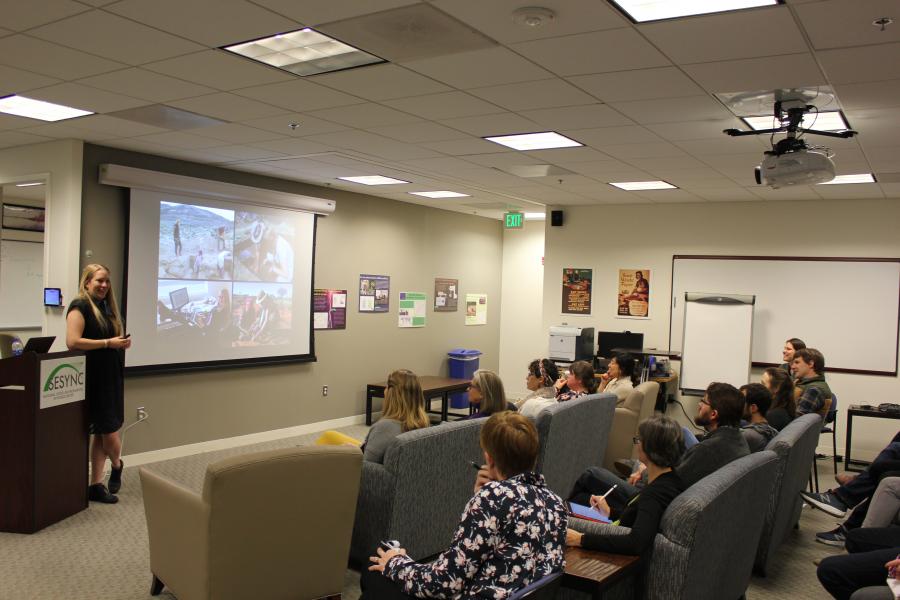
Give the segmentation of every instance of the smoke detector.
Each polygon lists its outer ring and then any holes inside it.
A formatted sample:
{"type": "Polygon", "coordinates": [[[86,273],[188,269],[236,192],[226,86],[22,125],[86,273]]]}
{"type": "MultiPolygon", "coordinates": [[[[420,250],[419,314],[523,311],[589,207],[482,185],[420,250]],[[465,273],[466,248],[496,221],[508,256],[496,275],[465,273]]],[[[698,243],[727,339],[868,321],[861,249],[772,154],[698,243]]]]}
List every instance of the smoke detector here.
{"type": "Polygon", "coordinates": [[[527,28],[534,29],[540,28],[552,23],[555,19],[555,13],[547,8],[537,7],[523,7],[514,11],[512,14],[513,21],[517,24],[527,28]]]}

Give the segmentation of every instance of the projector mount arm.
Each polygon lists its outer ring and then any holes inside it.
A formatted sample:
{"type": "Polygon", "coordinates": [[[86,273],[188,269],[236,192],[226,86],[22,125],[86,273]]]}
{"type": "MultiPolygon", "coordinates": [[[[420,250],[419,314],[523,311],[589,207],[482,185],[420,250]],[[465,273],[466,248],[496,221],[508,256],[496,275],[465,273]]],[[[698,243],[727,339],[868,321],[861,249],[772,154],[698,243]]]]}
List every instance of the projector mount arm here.
{"type": "Polygon", "coordinates": [[[838,138],[851,138],[858,133],[852,130],[847,130],[839,132],[824,131],[801,128],[800,124],[804,115],[815,107],[810,105],[790,101],[786,111],[781,100],[774,103],[774,114],[776,119],[782,123],[787,119],[787,124],[782,124],[780,127],[767,129],[746,131],[735,129],[727,129],[722,132],[733,137],[772,134],[782,132],[787,132],[787,139],[796,139],[798,133],[838,138]]]}

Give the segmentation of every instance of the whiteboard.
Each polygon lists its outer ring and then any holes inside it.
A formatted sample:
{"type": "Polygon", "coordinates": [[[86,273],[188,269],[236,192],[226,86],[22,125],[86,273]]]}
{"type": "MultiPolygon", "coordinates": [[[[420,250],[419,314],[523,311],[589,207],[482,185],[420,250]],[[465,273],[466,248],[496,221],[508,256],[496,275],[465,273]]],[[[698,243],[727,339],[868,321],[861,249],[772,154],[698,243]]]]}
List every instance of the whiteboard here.
{"type": "Polygon", "coordinates": [[[43,317],[43,243],[6,240],[0,240],[0,329],[15,329],[37,327],[42,327],[43,317]]]}
{"type": "MultiPolygon", "coordinates": [[[[823,352],[827,370],[896,375],[898,346],[898,313],[900,309],[900,259],[800,258],[752,257],[674,256],[673,261],[670,348],[677,351],[683,347],[684,293],[698,291],[725,294],[756,295],[751,357],[754,364],[780,364],[784,341],[793,337],[801,338],[807,345],[823,352]]],[[[728,339],[715,338],[710,342],[717,345],[728,343],[728,339]]]]}
{"type": "Polygon", "coordinates": [[[712,302],[707,301],[708,294],[687,294],[689,300],[684,303],[684,327],[680,379],[680,388],[686,392],[702,393],[713,382],[723,382],[739,387],[750,382],[751,352],[754,308],[752,296],[743,296],[731,303],[730,298],[712,297],[712,302]],[[717,340],[728,340],[727,344],[718,343],[717,340]]]}

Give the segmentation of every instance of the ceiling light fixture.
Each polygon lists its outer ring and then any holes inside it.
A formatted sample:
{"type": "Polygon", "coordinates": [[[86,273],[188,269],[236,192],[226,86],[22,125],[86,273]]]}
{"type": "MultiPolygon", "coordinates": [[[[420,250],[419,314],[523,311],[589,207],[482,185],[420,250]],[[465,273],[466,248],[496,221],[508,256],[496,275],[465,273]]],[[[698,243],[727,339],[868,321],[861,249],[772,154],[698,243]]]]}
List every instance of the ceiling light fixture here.
{"type": "Polygon", "coordinates": [[[411,182],[383,176],[351,176],[349,177],[338,177],[338,179],[355,183],[372,186],[381,185],[386,185],[407,184],[411,182]]]}
{"type": "Polygon", "coordinates": [[[94,114],[93,112],[78,109],[49,102],[29,98],[22,96],[13,95],[0,99],[0,112],[13,115],[51,122],[59,121],[94,114]]]}
{"type": "Polygon", "coordinates": [[[545,132],[484,137],[483,139],[520,151],[525,151],[584,146],[581,143],[564,136],[556,132],[545,132]]]}
{"type": "Polygon", "coordinates": [[[15,187],[28,187],[44,185],[44,182],[29,182],[27,183],[23,183],[15,184],[15,187]]]}
{"type": "Polygon", "coordinates": [[[634,22],[638,23],[698,15],[733,11],[778,4],[784,0],[611,0],[612,4],[634,22]]]}
{"type": "Polygon", "coordinates": [[[525,212],[524,215],[525,220],[545,220],[547,215],[543,212],[525,212]]]}
{"type": "Polygon", "coordinates": [[[677,189],[677,187],[662,180],[657,180],[655,181],[620,182],[611,182],[608,184],[626,191],[654,190],[671,189],[677,189]]]}
{"type": "MultiPolygon", "coordinates": [[[[826,111],[815,113],[805,113],[799,126],[804,129],[814,129],[822,131],[844,131],[850,129],[841,111],[838,110],[834,111],[826,111]]],[[[739,118],[749,127],[754,130],[769,129],[781,125],[771,116],[743,116],[739,118]]]]}
{"type": "Polygon", "coordinates": [[[835,176],[832,180],[818,184],[821,185],[849,184],[868,183],[875,183],[877,182],[873,174],[869,173],[865,173],[863,174],[857,174],[841,175],[835,176]]]}
{"type": "Polygon", "coordinates": [[[412,192],[407,192],[410,194],[434,199],[445,198],[468,197],[470,196],[467,194],[443,190],[445,191],[434,191],[412,192]]]}
{"type": "Polygon", "coordinates": [[[307,76],[385,62],[380,58],[309,28],[305,28],[300,30],[282,33],[273,36],[222,47],[223,50],[302,76],[307,76]]]}

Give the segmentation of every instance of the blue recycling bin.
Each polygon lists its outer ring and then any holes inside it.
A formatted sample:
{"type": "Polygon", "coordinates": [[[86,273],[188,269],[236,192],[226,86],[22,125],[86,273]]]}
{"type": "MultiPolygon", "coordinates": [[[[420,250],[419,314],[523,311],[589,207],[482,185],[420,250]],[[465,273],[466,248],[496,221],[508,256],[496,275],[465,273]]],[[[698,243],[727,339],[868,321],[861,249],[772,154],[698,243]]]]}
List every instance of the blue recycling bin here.
{"type": "MultiPolygon", "coordinates": [[[[471,379],[475,372],[479,367],[481,352],[477,350],[473,350],[459,348],[448,351],[449,373],[450,378],[465,379],[471,379]]],[[[455,409],[467,408],[469,404],[467,393],[462,392],[450,395],[450,406],[455,409]]]]}

